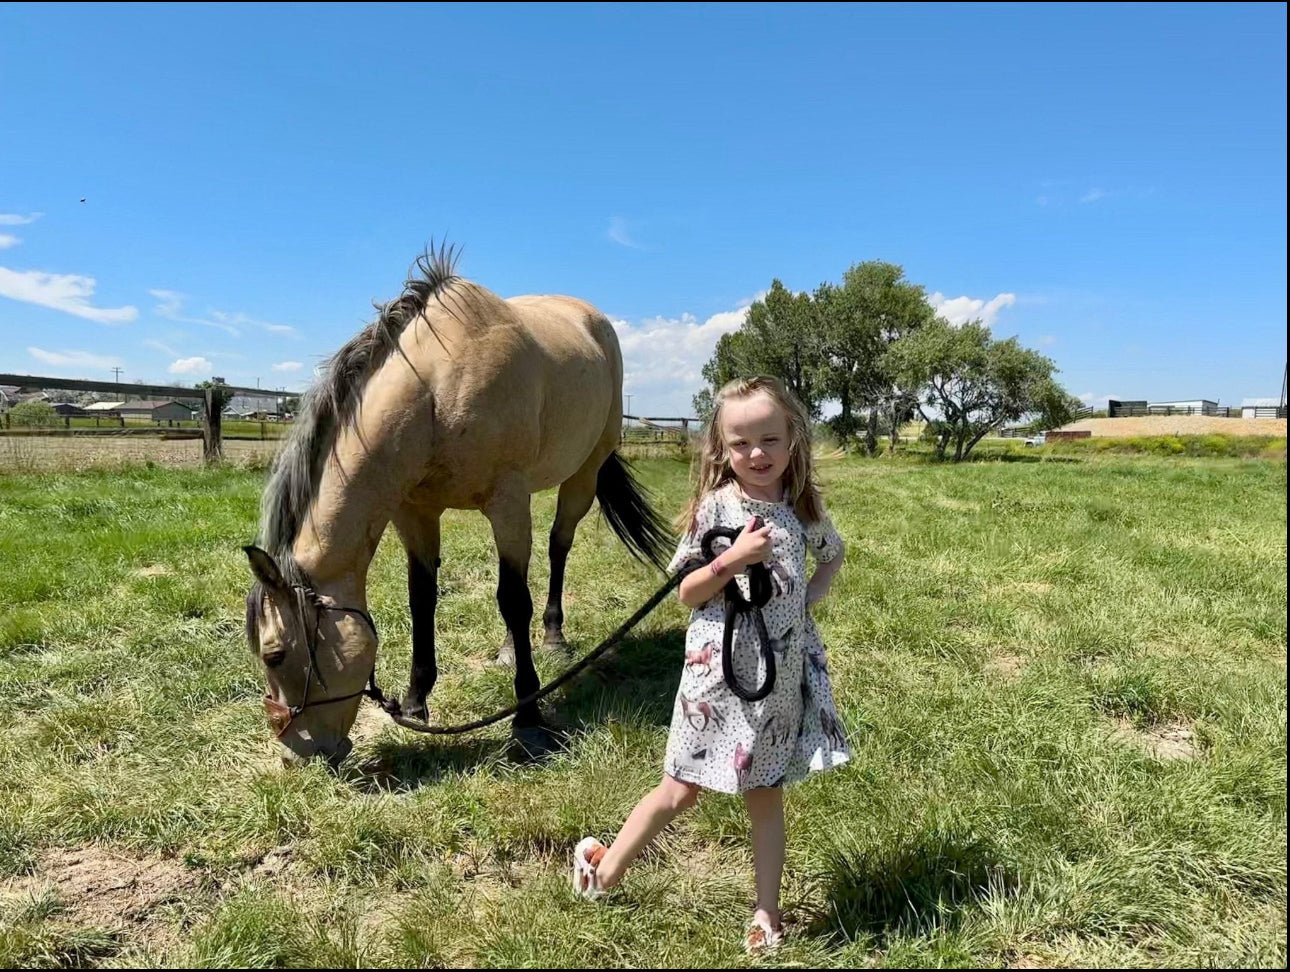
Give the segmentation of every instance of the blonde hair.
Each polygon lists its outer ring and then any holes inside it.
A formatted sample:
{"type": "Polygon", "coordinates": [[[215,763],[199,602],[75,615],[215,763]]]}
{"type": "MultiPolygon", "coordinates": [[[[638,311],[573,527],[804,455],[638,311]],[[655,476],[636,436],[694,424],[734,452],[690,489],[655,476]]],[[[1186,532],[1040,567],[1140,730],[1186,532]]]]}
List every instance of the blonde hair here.
{"type": "Polygon", "coordinates": [[[716,394],[712,413],[700,436],[698,453],[695,465],[695,491],[685,511],[677,521],[677,528],[683,532],[693,532],[697,522],[697,514],[704,496],[734,479],[721,429],[721,419],[725,403],[734,400],[742,400],[759,393],[765,393],[785,415],[789,439],[789,459],[783,478],[787,500],[801,521],[815,523],[823,516],[823,507],[812,464],[810,416],[799,400],[775,377],[758,376],[728,382],[716,394]]]}

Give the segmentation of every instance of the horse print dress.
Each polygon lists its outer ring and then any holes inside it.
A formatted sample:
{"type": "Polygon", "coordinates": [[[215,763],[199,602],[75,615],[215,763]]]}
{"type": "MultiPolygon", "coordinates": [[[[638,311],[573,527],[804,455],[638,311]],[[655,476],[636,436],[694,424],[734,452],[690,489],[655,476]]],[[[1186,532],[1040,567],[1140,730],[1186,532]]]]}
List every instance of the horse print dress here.
{"type": "MultiPolygon", "coordinates": [[[[838,766],[849,760],[848,744],[834,702],[824,647],[806,606],[806,552],[820,562],[829,562],[840,553],[842,542],[827,514],[815,523],[802,524],[790,504],[749,499],[733,480],[708,493],[701,502],[694,529],[680,541],[668,571],[704,560],[700,542],[711,527],[743,527],[754,514],[773,529],[772,598],[762,610],[770,636],[782,640],[783,653],[776,657],[777,679],[773,691],[760,702],[746,703],[731,692],[724,682],[721,656],[724,627],[724,594],[720,592],[693,613],[687,633],[684,669],[675,702],[665,761],[665,772],[676,779],[720,792],[733,793],[801,781],[811,772],[838,766]]],[[[737,616],[733,641],[734,673],[744,687],[764,684],[765,667],[753,618],[747,614],[737,616]]],[[[749,597],[747,575],[736,579],[745,598],[749,597]]]]}

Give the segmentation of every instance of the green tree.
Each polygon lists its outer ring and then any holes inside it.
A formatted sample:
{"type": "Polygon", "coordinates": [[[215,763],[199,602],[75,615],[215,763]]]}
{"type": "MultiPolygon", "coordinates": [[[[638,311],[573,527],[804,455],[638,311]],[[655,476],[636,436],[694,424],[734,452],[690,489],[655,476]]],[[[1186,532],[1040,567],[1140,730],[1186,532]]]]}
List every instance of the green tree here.
{"type": "MultiPolygon", "coordinates": [[[[765,297],[750,306],[746,320],[741,330],[723,335],[702,373],[713,391],[731,380],[762,374],[778,377],[803,403],[812,415],[818,415],[825,394],[822,379],[822,344],[818,317],[810,295],[803,293],[793,294],[776,278],[765,297]]],[[[696,410],[706,403],[710,409],[710,399],[695,398],[696,410]]]]}
{"type": "Polygon", "coordinates": [[[55,425],[58,417],[56,410],[50,403],[38,400],[32,400],[13,406],[9,412],[11,424],[20,427],[51,427],[55,425]]]}
{"type": "Polygon", "coordinates": [[[934,319],[935,313],[927,303],[924,288],[905,280],[902,266],[877,260],[855,264],[845,272],[841,285],[824,284],[816,291],[816,304],[820,308],[828,394],[839,402],[840,412],[833,424],[843,438],[864,427],[867,452],[875,453],[879,428],[885,428],[895,444],[900,424],[912,415],[917,398],[898,382],[888,354],[897,343],[934,319]]]}
{"type": "Polygon", "coordinates": [[[1039,353],[1021,346],[1015,339],[995,340],[987,327],[978,320],[956,327],[938,318],[895,344],[891,351],[892,373],[901,387],[921,390],[919,410],[935,430],[937,457],[944,458],[952,441],[955,446],[953,460],[963,460],[983,437],[1003,424],[1037,412],[1046,428],[1069,422],[1078,403],[1053,379],[1054,363],[1039,353]]]}

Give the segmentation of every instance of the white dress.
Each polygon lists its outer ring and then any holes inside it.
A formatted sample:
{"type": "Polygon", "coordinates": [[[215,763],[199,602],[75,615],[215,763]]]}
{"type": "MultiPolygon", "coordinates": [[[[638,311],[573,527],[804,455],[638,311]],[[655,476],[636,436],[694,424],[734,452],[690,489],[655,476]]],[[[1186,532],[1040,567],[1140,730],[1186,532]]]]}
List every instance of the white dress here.
{"type": "MultiPolygon", "coordinates": [[[[761,702],[749,703],[738,698],[724,683],[721,654],[724,628],[724,594],[720,592],[693,613],[687,633],[685,666],[674,706],[664,771],[674,778],[720,792],[737,793],[760,787],[776,787],[804,779],[808,773],[845,764],[850,752],[834,702],[822,641],[806,607],[806,553],[821,563],[833,560],[843,545],[827,513],[816,523],[802,524],[789,504],[752,500],[732,481],[705,495],[698,511],[695,529],[681,540],[668,571],[703,560],[701,541],[713,526],[741,528],[753,514],[771,526],[773,597],[762,610],[771,638],[787,639],[782,654],[776,656],[777,678],[773,691],[761,702]]],[[[752,615],[739,615],[733,643],[735,673],[741,685],[749,690],[764,683],[765,668],[752,615]]],[[[742,593],[749,598],[747,575],[737,578],[742,593]]]]}

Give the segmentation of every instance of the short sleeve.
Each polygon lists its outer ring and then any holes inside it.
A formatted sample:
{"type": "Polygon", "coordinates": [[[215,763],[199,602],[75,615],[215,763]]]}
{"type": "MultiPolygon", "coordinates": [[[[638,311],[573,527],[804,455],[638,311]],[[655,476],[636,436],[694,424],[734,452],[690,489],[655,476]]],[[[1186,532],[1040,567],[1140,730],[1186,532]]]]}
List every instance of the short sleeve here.
{"type": "Polygon", "coordinates": [[[681,538],[674,554],[668,565],[667,572],[671,574],[691,564],[701,564],[704,560],[701,542],[705,534],[716,524],[718,499],[716,491],[710,491],[702,499],[696,514],[694,527],[681,538]]]}
{"type": "Polygon", "coordinates": [[[827,563],[835,559],[843,551],[843,542],[828,513],[824,511],[820,519],[808,524],[806,528],[806,547],[817,562],[827,563]]]}

